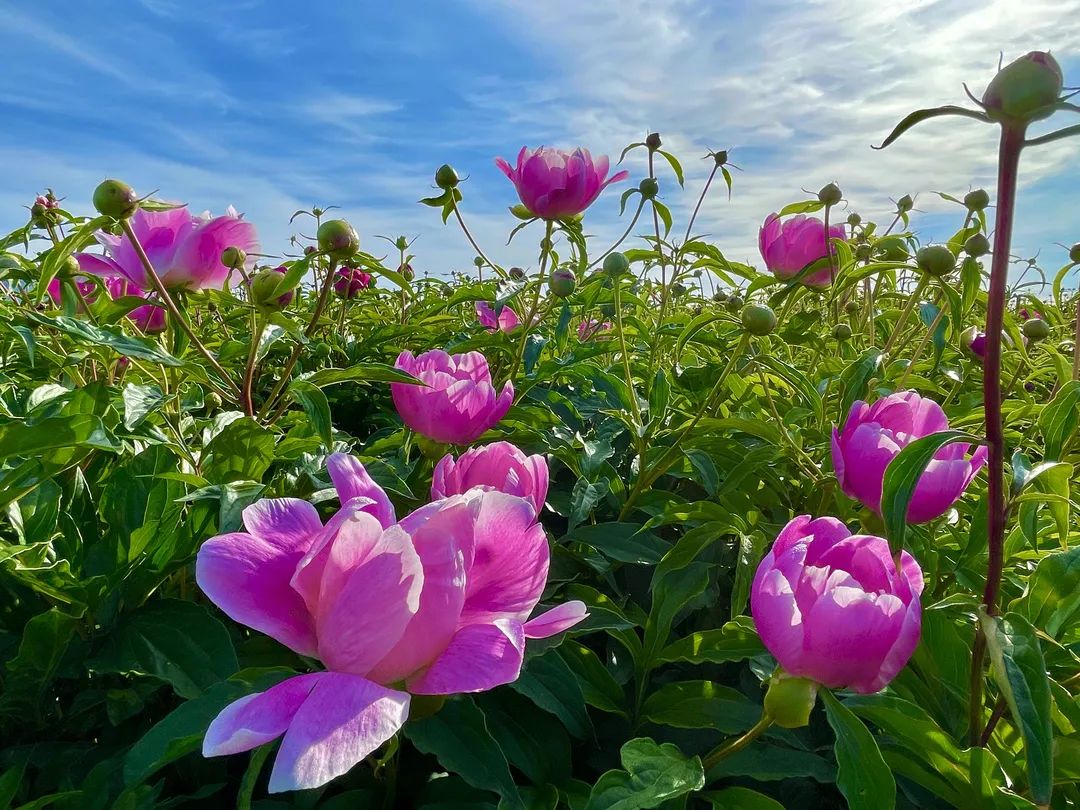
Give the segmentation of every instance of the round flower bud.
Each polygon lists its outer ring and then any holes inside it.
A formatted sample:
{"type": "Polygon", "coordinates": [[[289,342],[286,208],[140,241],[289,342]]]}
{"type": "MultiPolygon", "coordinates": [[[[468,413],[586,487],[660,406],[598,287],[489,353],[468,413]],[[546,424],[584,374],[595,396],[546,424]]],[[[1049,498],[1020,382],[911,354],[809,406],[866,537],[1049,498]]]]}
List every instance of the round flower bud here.
{"type": "Polygon", "coordinates": [[[995,121],[1007,120],[1029,122],[1048,117],[1059,99],[1063,85],[1063,75],[1059,64],[1048,52],[1032,51],[1001,69],[990,82],[983,95],[982,102],[988,115],[995,121]]]}
{"type": "Polygon", "coordinates": [[[861,261],[869,261],[872,257],[872,252],[870,244],[861,244],[856,247],[855,255],[857,259],[861,261]]]}
{"type": "Polygon", "coordinates": [[[599,306],[600,313],[606,318],[609,318],[615,316],[615,308],[613,304],[603,304],[599,306]]]}
{"type": "Polygon", "coordinates": [[[985,235],[981,233],[976,233],[971,236],[965,241],[964,250],[971,257],[977,258],[987,254],[990,250],[990,245],[989,241],[985,235]]]}
{"type": "Polygon", "coordinates": [[[1036,389],[1036,385],[1032,382],[1029,381],[1024,384],[1024,388],[1026,392],[1033,393],[1036,389]]]}
{"type": "Polygon", "coordinates": [[[61,265],[57,273],[57,277],[64,278],[72,278],[81,271],[81,267],[77,258],[70,254],[61,265]]]}
{"type": "Polygon", "coordinates": [[[435,182],[438,187],[445,190],[455,188],[459,182],[459,177],[455,169],[448,164],[444,164],[435,172],[435,182]]]}
{"type": "Polygon", "coordinates": [[[714,161],[717,166],[722,166],[727,163],[728,154],[726,150],[723,150],[713,153],[714,161]]]}
{"type": "Polygon", "coordinates": [[[645,144],[650,151],[656,151],[661,147],[662,143],[660,134],[656,132],[648,134],[645,140],[645,144]]]}
{"type": "Polygon", "coordinates": [[[138,206],[138,196],[131,186],[121,181],[113,179],[107,179],[98,185],[93,194],[93,205],[100,214],[117,219],[127,219],[134,213],[138,206]]]}
{"type": "Polygon", "coordinates": [[[819,201],[827,206],[831,206],[836,205],[842,201],[842,192],[839,186],[835,183],[828,183],[820,189],[817,195],[819,201]]]}
{"type": "Polygon", "coordinates": [[[398,267],[398,271],[406,281],[411,282],[415,276],[413,269],[409,263],[406,263],[398,267]]]}
{"type": "Polygon", "coordinates": [[[576,278],[574,274],[571,270],[564,268],[560,268],[552,271],[549,282],[549,288],[552,293],[558,297],[565,298],[571,295],[574,291],[576,287],[576,278]]]}
{"type": "Polygon", "coordinates": [[[929,245],[920,249],[916,256],[916,264],[923,273],[935,277],[943,277],[955,270],[956,260],[949,248],[943,245],[929,245]]]}
{"type": "Polygon", "coordinates": [[[902,213],[906,213],[912,210],[914,203],[912,197],[909,195],[905,195],[896,202],[898,212],[902,213]]]}
{"type": "Polygon", "coordinates": [[[728,298],[727,293],[721,290],[716,290],[713,296],[713,300],[719,303],[724,303],[728,298]]]}
{"type": "Polygon", "coordinates": [[[671,285],[671,289],[673,296],[678,297],[686,294],[687,290],[686,286],[680,282],[675,282],[671,285]]]}
{"type": "Polygon", "coordinates": [[[884,237],[876,242],[876,246],[877,252],[880,258],[885,261],[898,262],[906,262],[909,258],[909,248],[903,237],[893,237],[884,237]]]}
{"type": "Polygon", "coordinates": [[[509,273],[509,277],[513,280],[521,280],[525,278],[525,274],[524,270],[520,267],[515,266],[510,268],[509,273]]]}
{"type": "Polygon", "coordinates": [[[204,400],[204,406],[207,411],[212,411],[221,407],[223,403],[220,395],[212,391],[205,395],[204,400]]]}
{"type": "Polygon", "coordinates": [[[861,224],[861,217],[858,213],[852,212],[847,218],[847,222],[850,227],[855,227],[861,224]]]}
{"type": "Polygon", "coordinates": [[[846,313],[850,315],[854,315],[860,311],[860,305],[858,301],[854,300],[851,300],[846,303],[844,308],[846,313]]]}
{"type": "Polygon", "coordinates": [[[1069,251],[1069,258],[1071,262],[1075,264],[1080,262],[1080,242],[1073,244],[1069,251]]]}
{"type": "Polygon", "coordinates": [[[840,323],[834,327],[832,334],[835,340],[842,342],[852,338],[852,329],[848,324],[840,323]]]}
{"type": "Polygon", "coordinates": [[[961,333],[960,340],[960,344],[968,355],[974,359],[981,361],[985,354],[986,335],[975,326],[970,326],[961,333]]]}
{"type": "Polygon", "coordinates": [[[30,208],[31,216],[36,220],[40,219],[48,210],[47,206],[36,201],[30,208]]]}
{"type": "Polygon", "coordinates": [[[603,271],[610,276],[617,276],[629,271],[629,262],[624,253],[617,251],[613,251],[606,256],[603,262],[603,271]]]}
{"type": "Polygon", "coordinates": [[[741,321],[744,328],[753,335],[762,336],[770,334],[777,327],[777,318],[773,310],[767,306],[755,304],[748,304],[741,311],[741,321]]]}
{"type": "Polygon", "coordinates": [[[221,258],[221,263],[227,267],[234,269],[241,267],[245,264],[247,257],[245,251],[235,246],[229,246],[222,251],[221,258]]]}
{"type": "Polygon", "coordinates": [[[744,305],[744,301],[742,297],[736,294],[733,294],[726,299],[725,308],[728,312],[734,313],[740,311],[744,305]]]}
{"type": "Polygon", "coordinates": [[[481,256],[476,256],[473,261],[474,265],[479,268],[484,266],[485,261],[481,256]]]}
{"type": "Polygon", "coordinates": [[[810,714],[815,705],[818,687],[816,682],[808,678],[792,677],[784,674],[770,678],[768,690],[764,699],[764,712],[775,724],[784,728],[800,728],[808,725],[810,714]]]}
{"type": "Polygon", "coordinates": [[[319,227],[317,233],[317,241],[320,250],[335,259],[346,259],[355,254],[359,248],[360,242],[358,234],[352,226],[344,220],[336,219],[323,222],[319,227]]]}
{"type": "Polygon", "coordinates": [[[1022,330],[1025,337],[1032,341],[1037,341],[1044,340],[1050,336],[1051,329],[1048,323],[1044,320],[1040,318],[1031,318],[1023,323],[1022,330]]]}
{"type": "Polygon", "coordinates": [[[967,193],[963,200],[965,207],[972,212],[982,211],[988,207],[990,200],[989,193],[983,189],[976,189],[967,193]]]}
{"type": "Polygon", "coordinates": [[[657,180],[653,178],[644,178],[639,185],[639,191],[645,199],[652,199],[657,195],[659,188],[657,180]]]}
{"type": "Polygon", "coordinates": [[[262,310],[277,311],[283,308],[289,302],[286,298],[291,300],[292,292],[279,289],[283,280],[283,273],[275,269],[265,268],[256,273],[251,280],[251,299],[255,306],[262,310]]]}
{"type": "Polygon", "coordinates": [[[309,256],[315,254],[318,250],[316,246],[312,245],[309,245],[304,248],[303,254],[309,256]]]}

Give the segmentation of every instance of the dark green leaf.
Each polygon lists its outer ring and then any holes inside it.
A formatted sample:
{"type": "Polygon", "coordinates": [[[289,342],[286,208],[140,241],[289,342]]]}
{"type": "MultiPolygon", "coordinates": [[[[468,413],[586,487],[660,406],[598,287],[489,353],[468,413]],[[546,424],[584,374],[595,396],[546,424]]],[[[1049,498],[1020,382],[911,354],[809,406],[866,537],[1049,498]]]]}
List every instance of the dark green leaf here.
{"type": "Polygon", "coordinates": [[[847,800],[850,810],[892,810],[896,802],[896,786],[892,773],[882,757],[876,741],[864,724],[825,688],[819,691],[824,704],[829,723],[836,735],[835,750],[838,766],[837,785],[847,800]]]}

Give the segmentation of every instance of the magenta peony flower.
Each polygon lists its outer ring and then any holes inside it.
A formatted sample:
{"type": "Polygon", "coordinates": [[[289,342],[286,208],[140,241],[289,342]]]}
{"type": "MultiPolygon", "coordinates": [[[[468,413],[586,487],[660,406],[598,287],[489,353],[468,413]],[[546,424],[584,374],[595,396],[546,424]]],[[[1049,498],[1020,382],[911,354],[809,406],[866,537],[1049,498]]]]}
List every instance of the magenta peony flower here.
{"type": "MultiPolygon", "coordinates": [[[[226,247],[234,246],[250,254],[258,253],[259,247],[254,226],[244,220],[230,207],[226,215],[212,218],[208,215],[194,216],[184,207],[151,213],[140,209],[130,218],[131,225],[153,268],[166,288],[196,290],[211,287],[221,288],[230,277],[230,269],[221,262],[221,254],[226,247]]],[[[106,256],[84,253],[76,255],[83,270],[104,277],[124,277],[140,290],[151,291],[153,287],[128,237],[99,232],[96,237],[105,248],[106,256]]],[[[234,283],[242,277],[237,273],[232,273],[234,283]]]]}
{"type": "MultiPolygon", "coordinates": [[[[142,331],[149,334],[155,334],[164,331],[166,326],[166,310],[161,304],[151,303],[143,306],[139,306],[128,312],[127,317],[142,331]]],[[[110,297],[115,300],[127,296],[131,297],[148,298],[154,295],[138,289],[125,278],[105,278],[105,285],[110,297]]]]}
{"type": "Polygon", "coordinates": [[[761,640],[788,674],[813,680],[831,689],[846,687],[865,695],[883,689],[906,664],[919,642],[921,617],[919,597],[923,588],[923,576],[917,561],[904,550],[898,572],[886,540],[872,535],[852,535],[842,522],[832,516],[813,519],[805,515],[794,518],[782,529],[773,546],[757,568],[751,591],[751,612],[761,640]]]}
{"type": "MultiPolygon", "coordinates": [[[[824,223],[819,219],[799,214],[783,222],[777,213],[772,213],[766,219],[759,232],[759,250],[769,271],[780,280],[794,277],[808,265],[828,255],[824,223]]],[[[828,286],[832,282],[834,269],[825,267],[812,273],[802,280],[805,285],[818,288],[828,286]]],[[[830,238],[845,239],[845,229],[842,223],[829,227],[830,238]]]]}
{"type": "Polygon", "coordinates": [[[569,152],[542,146],[531,153],[527,146],[521,148],[514,167],[501,157],[495,160],[496,165],[513,183],[521,201],[532,214],[547,221],[574,216],[583,212],[592,204],[607,185],[626,179],[630,174],[624,170],[605,180],[609,169],[609,159],[600,155],[595,161],[587,149],[579,148],[569,152]]]}
{"type": "Polygon", "coordinates": [[[337,270],[337,278],[334,283],[334,291],[339,297],[350,299],[357,297],[363,290],[373,286],[373,280],[371,276],[358,268],[342,267],[337,270]]]}
{"type": "MultiPolygon", "coordinates": [[[[860,401],[854,402],[842,431],[832,430],[832,459],[842,492],[880,514],[883,480],[887,466],[900,451],[914,440],[949,429],[948,419],[936,402],[910,391],[891,394],[870,405],[860,401]]],[[[969,460],[965,457],[970,446],[954,442],[943,447],[936,453],[917,484],[908,508],[907,522],[923,523],[942,516],[961,495],[986,461],[987,447],[977,447],[969,460]]]]}
{"type": "Polygon", "coordinates": [[[409,428],[433,440],[444,443],[465,444],[472,442],[505,416],[513,400],[514,391],[512,383],[508,381],[499,394],[495,391],[486,359],[478,352],[451,355],[436,349],[414,357],[410,351],[402,351],[394,366],[420,379],[425,385],[390,383],[392,397],[399,414],[409,428]]]}
{"type": "Polygon", "coordinates": [[[594,319],[589,320],[580,322],[577,329],[580,342],[584,342],[598,336],[600,332],[612,330],[612,325],[610,321],[601,322],[594,319]]]}
{"type": "MultiPolygon", "coordinates": [[[[86,302],[91,302],[95,299],[97,291],[97,285],[92,281],[82,278],[76,277],[72,280],[86,302]]],[[[49,295],[57,305],[62,304],[62,287],[60,279],[55,278],[48,284],[47,291],[49,295]]],[[[81,302],[79,306],[81,310],[81,302]]]]}
{"type": "Polygon", "coordinates": [[[434,470],[430,497],[435,499],[464,493],[476,486],[491,488],[512,495],[528,499],[537,513],[541,511],[546,501],[548,486],[548,467],[543,455],[526,456],[519,448],[508,442],[498,442],[484,446],[469,449],[456,460],[449,453],[439,461],[434,470]]]}
{"type": "Polygon", "coordinates": [[[411,695],[440,695],[484,691],[517,679],[527,638],[546,638],[572,626],[587,616],[584,603],[570,601],[529,621],[547,581],[549,551],[546,536],[527,500],[498,492],[477,490],[428,504],[397,523],[391,501],[355,457],[334,453],[327,464],[343,507],[324,526],[311,503],[289,498],[261,500],[243,510],[245,530],[212,537],[198,550],[196,580],[207,596],[231,618],[268,635],[304,656],[318,658],[328,669],[290,678],[266,691],[241,698],[225,708],[208,727],[202,747],[205,757],[243,752],[283,736],[269,780],[270,792],[319,787],[345,772],[392,737],[407,719],[411,695]]]}
{"type": "Polygon", "coordinates": [[[480,324],[491,332],[501,331],[507,334],[519,326],[521,322],[519,317],[510,306],[504,305],[496,319],[494,307],[488,302],[476,301],[475,308],[477,318],[480,324]]]}

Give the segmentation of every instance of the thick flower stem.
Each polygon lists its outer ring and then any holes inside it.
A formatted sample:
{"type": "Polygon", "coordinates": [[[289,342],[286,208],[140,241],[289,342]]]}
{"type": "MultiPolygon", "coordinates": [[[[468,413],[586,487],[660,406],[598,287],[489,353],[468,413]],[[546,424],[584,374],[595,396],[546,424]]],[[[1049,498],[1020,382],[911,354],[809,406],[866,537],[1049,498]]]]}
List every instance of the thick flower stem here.
{"type": "Polygon", "coordinates": [[[773,720],[764,713],[758,722],[741,736],[723,743],[702,759],[703,772],[707,773],[726,757],[744,749],[752,743],[771,727],[773,720]]]}
{"type": "Polygon", "coordinates": [[[1076,332],[1074,344],[1072,376],[1072,380],[1080,380],[1080,294],[1078,294],[1076,308],[1076,332]]]}
{"type": "MultiPolygon", "coordinates": [[[[1024,144],[1025,124],[1004,124],[1002,128],[999,150],[998,186],[991,273],[987,304],[986,339],[984,361],[983,395],[986,437],[988,448],[988,537],[988,561],[987,576],[982,601],[987,611],[992,614],[996,612],[1004,564],[1004,543],[1007,514],[1004,486],[1004,444],[1001,403],[1001,351],[1008,265],[1020,153],[1024,144]]],[[[973,653],[971,683],[970,737],[973,745],[981,741],[983,670],[986,643],[980,628],[977,632],[973,653]]]]}
{"type": "Polygon", "coordinates": [[[155,290],[168,311],[173,322],[184,332],[195,347],[206,359],[209,364],[229,388],[232,396],[239,400],[242,396],[239,388],[213,355],[203,344],[172,299],[145,252],[128,219],[122,219],[120,223],[155,290]]]}

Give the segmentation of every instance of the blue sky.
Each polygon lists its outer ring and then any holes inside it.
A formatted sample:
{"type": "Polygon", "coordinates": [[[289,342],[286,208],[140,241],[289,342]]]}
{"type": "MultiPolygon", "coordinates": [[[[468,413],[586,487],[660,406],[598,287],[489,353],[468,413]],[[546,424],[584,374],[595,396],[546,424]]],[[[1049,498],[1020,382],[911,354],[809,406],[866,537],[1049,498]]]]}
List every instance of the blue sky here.
{"type": "MultiPolygon", "coordinates": [[[[6,181],[0,186],[0,229],[20,226],[33,195],[50,185],[77,211],[86,212],[93,186],[106,175],[124,178],[139,190],[218,212],[231,203],[257,224],[267,253],[288,250],[289,217],[297,208],[336,204],[356,226],[370,251],[381,252],[374,234],[418,236],[416,269],[440,274],[471,267],[472,250],[435,211],[415,204],[430,191],[433,169],[448,161],[466,176],[464,209],[483,246],[498,262],[529,264],[536,251],[526,232],[507,247],[513,189],[492,163],[494,155],[513,157],[522,144],[579,145],[616,157],[624,145],[655,128],[688,169],[687,191],[662,176],[661,196],[684,222],[710,164],[699,159],[708,149],[728,147],[740,167],[732,201],[720,192],[707,201],[698,223],[732,260],[756,261],[756,230],[765,215],[829,181],[839,182],[854,211],[885,220],[894,197],[918,193],[916,227],[933,239],[955,231],[962,213],[931,193],[940,189],[960,196],[975,184],[993,188],[995,132],[960,118],[925,124],[883,153],[869,149],[911,108],[963,101],[962,81],[979,94],[993,73],[999,50],[1009,59],[1033,48],[1052,48],[1072,84],[1080,84],[1080,0],[848,2],[738,2],[702,0],[508,0],[318,3],[97,0],[92,3],[7,5],[0,19],[0,42],[6,67],[0,76],[0,156],[6,181]]],[[[1033,255],[1051,272],[1065,262],[1065,252],[1052,243],[1080,241],[1080,139],[1025,154],[1014,253],[1033,255]]],[[[590,211],[588,229],[604,242],[619,231],[618,193],[616,186],[590,211]]],[[[643,174],[641,162],[628,158],[634,184],[643,174]]]]}

